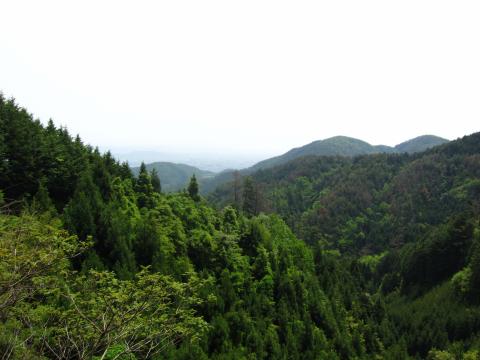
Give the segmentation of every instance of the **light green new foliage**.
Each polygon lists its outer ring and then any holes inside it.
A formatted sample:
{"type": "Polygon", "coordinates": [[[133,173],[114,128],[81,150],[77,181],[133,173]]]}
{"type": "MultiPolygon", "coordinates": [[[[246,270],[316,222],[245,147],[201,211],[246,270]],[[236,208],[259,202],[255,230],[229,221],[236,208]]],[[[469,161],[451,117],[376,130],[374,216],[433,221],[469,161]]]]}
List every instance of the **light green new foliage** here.
{"type": "Polygon", "coordinates": [[[58,229],[48,224],[39,223],[32,215],[24,215],[20,217],[0,215],[0,315],[7,315],[14,305],[34,295],[44,286],[51,284],[52,278],[55,274],[60,275],[67,271],[68,259],[77,255],[87,247],[87,242],[78,242],[76,236],[70,236],[66,231],[58,229]]]}
{"type": "Polygon", "coordinates": [[[434,349],[428,353],[428,355],[427,360],[453,360],[457,359],[470,360],[476,360],[480,357],[478,356],[480,355],[478,351],[472,350],[467,352],[460,358],[446,351],[442,351],[434,349]]]}
{"type": "Polygon", "coordinates": [[[78,242],[77,238],[46,223],[39,222],[32,215],[23,215],[19,217],[0,215],[0,354],[5,358],[34,358],[36,351],[27,347],[25,340],[30,339],[32,344],[37,334],[43,332],[46,324],[42,323],[36,329],[32,324],[36,317],[48,305],[41,303],[35,304],[30,302],[32,298],[49,292],[59,287],[62,278],[68,270],[69,263],[68,259],[76,256],[88,246],[87,242],[78,242]]]}
{"type": "Polygon", "coordinates": [[[470,268],[469,267],[465,267],[465,268],[458,272],[452,277],[451,281],[453,286],[455,290],[459,295],[463,295],[467,294],[470,290],[470,285],[472,273],[470,268]]]}
{"type": "Polygon", "coordinates": [[[55,336],[51,337],[49,346],[60,352],[67,351],[74,356],[83,359],[90,358],[94,355],[104,356],[114,346],[123,345],[123,350],[117,353],[115,358],[128,354],[135,354],[140,358],[147,358],[162,351],[169,345],[178,343],[186,338],[196,341],[203,333],[207,325],[201,318],[195,317],[192,307],[200,303],[199,299],[193,295],[201,284],[195,277],[191,277],[188,283],[175,282],[169,277],[151,273],[146,267],[132,280],[118,280],[113,273],[92,271],[86,275],[77,277],[70,285],[66,285],[63,297],[67,299],[68,305],[60,314],[53,332],[55,336]]]}
{"type": "Polygon", "coordinates": [[[372,255],[366,255],[359,258],[359,262],[364,265],[368,267],[371,271],[374,271],[379,264],[385,256],[386,256],[387,252],[383,252],[378,254],[372,255]]]}
{"type": "Polygon", "coordinates": [[[144,359],[161,352],[168,346],[187,339],[194,341],[202,336],[206,327],[205,321],[195,315],[193,308],[201,303],[196,295],[204,284],[196,276],[185,274],[186,282],[178,282],[167,276],[151,272],[145,267],[131,280],[120,280],[111,272],[93,271],[80,275],[70,269],[69,259],[78,255],[88,247],[89,243],[79,242],[77,238],[44,222],[39,221],[30,215],[14,216],[0,215],[0,355],[4,358],[18,359],[63,358],[90,359],[97,355],[101,359],[130,359],[127,355],[132,354],[144,359]]]}

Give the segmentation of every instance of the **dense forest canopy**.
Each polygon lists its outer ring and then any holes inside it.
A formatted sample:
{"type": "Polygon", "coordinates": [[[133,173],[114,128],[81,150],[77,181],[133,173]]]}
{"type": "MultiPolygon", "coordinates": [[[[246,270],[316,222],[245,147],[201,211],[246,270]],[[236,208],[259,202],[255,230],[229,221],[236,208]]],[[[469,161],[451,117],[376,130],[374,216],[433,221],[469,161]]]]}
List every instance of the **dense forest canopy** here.
{"type": "Polygon", "coordinates": [[[259,171],[220,187],[209,200],[201,196],[201,183],[194,176],[182,192],[164,194],[158,173],[141,165],[135,178],[127,163],[119,164],[109,152],[103,154],[50,122],[45,126],[13,101],[0,96],[0,352],[5,359],[371,359],[478,359],[480,346],[480,133],[416,154],[373,154],[353,158],[307,156],[273,168],[259,171]]]}
{"type": "MultiPolygon", "coordinates": [[[[243,194],[244,183],[253,182],[258,190],[259,211],[279,213],[302,239],[312,243],[324,238],[337,248],[356,253],[377,253],[392,247],[397,248],[421,235],[431,231],[433,227],[445,222],[452,216],[464,212],[478,213],[480,205],[480,134],[478,133],[416,155],[400,154],[380,154],[353,157],[321,157],[307,156],[277,167],[256,172],[246,181],[231,182],[220,187],[209,197],[220,206],[235,204],[235,192],[243,194]]],[[[237,207],[243,199],[237,198],[237,207]]]]}

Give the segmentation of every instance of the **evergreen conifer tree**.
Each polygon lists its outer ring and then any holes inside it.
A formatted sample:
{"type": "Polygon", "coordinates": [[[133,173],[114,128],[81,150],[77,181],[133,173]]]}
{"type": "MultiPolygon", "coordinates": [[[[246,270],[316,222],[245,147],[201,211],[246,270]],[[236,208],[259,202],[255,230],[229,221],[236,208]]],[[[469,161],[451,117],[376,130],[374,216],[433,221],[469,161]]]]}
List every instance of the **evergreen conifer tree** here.
{"type": "Polygon", "coordinates": [[[47,213],[52,217],[58,214],[57,213],[55,207],[50,197],[46,184],[46,179],[44,178],[40,179],[38,190],[32,200],[32,211],[42,213],[47,213]]]}
{"type": "Polygon", "coordinates": [[[199,189],[198,184],[196,179],[195,174],[193,174],[190,180],[190,182],[188,188],[188,192],[190,196],[194,201],[198,201],[199,199],[199,194],[198,196],[199,189]]]}
{"type": "Polygon", "coordinates": [[[85,240],[90,235],[96,239],[97,229],[97,222],[100,216],[103,206],[103,201],[98,186],[93,182],[91,170],[87,169],[81,175],[73,197],[64,210],[64,220],[65,226],[70,232],[78,235],[81,240],[85,240]]]}
{"type": "Polygon", "coordinates": [[[142,162],[138,179],[137,180],[135,189],[137,193],[137,200],[139,208],[145,207],[149,208],[152,204],[151,196],[154,190],[152,184],[150,175],[147,170],[146,165],[142,162]]]}
{"type": "Polygon", "coordinates": [[[244,182],[243,201],[243,209],[244,213],[248,216],[253,216],[257,214],[256,194],[252,178],[250,177],[246,177],[244,182]]]}
{"type": "Polygon", "coordinates": [[[150,175],[151,179],[152,187],[153,185],[153,190],[158,193],[161,193],[161,182],[157,171],[156,168],[152,168],[150,175]]]}

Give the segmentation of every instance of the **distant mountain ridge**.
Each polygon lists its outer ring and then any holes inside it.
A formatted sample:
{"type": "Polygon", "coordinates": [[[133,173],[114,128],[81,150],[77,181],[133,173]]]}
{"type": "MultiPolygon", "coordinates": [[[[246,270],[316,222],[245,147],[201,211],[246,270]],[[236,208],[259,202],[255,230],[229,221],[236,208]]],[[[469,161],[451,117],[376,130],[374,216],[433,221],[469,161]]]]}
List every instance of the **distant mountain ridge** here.
{"type": "MultiPolygon", "coordinates": [[[[200,169],[196,167],[184,164],[165,162],[155,162],[147,164],[146,165],[147,170],[150,171],[155,168],[159,176],[161,182],[162,190],[166,192],[174,192],[185,188],[193,174],[194,174],[200,182],[214,177],[216,173],[209,171],[200,169]]],[[[140,167],[133,167],[132,171],[135,176],[138,176],[140,167]]]]}
{"type": "MultiPolygon", "coordinates": [[[[284,154],[261,161],[248,168],[239,170],[242,175],[248,175],[260,170],[275,167],[304,156],[336,156],[349,157],[379,153],[412,153],[421,152],[433,147],[449,142],[449,140],[433,135],[424,135],[408,140],[399,144],[394,147],[383,145],[372,145],[367,142],[358,139],[345,136],[336,136],[322,140],[318,140],[297,148],[293,148],[284,154]]],[[[233,179],[233,175],[236,170],[230,169],[217,173],[210,171],[200,169],[194,166],[179,163],[167,162],[153,162],[146,165],[150,172],[154,167],[159,175],[162,185],[162,189],[167,192],[171,192],[180,190],[186,187],[191,176],[195,174],[200,184],[200,191],[205,194],[214,191],[216,187],[233,179]]],[[[133,175],[138,175],[139,167],[132,167],[133,175]]]]}
{"type": "Polygon", "coordinates": [[[431,135],[423,135],[399,144],[394,147],[390,147],[385,145],[373,145],[361,140],[345,136],[338,136],[316,141],[298,148],[294,148],[282,155],[261,161],[249,168],[254,171],[280,165],[297,158],[310,155],[323,156],[344,156],[348,157],[378,153],[412,153],[425,151],[429,148],[446,143],[450,140],[431,135]]]}
{"type": "MultiPolygon", "coordinates": [[[[449,142],[449,140],[433,135],[423,135],[398,144],[394,147],[383,145],[373,145],[361,140],[345,136],[336,136],[322,140],[318,140],[303,146],[292,149],[282,155],[274,157],[261,161],[250,167],[239,171],[241,175],[248,175],[260,170],[268,169],[277,166],[281,165],[301,157],[308,156],[338,156],[349,157],[380,153],[412,153],[421,152],[433,147],[444,144],[449,142]]],[[[230,171],[224,171],[212,178],[206,179],[201,185],[201,192],[205,194],[210,193],[219,186],[233,179],[234,170],[230,171]]]]}

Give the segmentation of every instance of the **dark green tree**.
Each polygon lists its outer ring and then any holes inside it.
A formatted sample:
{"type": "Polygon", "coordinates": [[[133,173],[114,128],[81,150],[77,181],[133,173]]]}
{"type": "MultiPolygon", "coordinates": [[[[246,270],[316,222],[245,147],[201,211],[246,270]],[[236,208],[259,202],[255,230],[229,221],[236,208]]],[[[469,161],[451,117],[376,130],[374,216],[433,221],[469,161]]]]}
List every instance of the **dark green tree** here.
{"type": "Polygon", "coordinates": [[[46,213],[50,216],[54,217],[57,213],[54,205],[49,195],[49,193],[45,183],[46,183],[46,179],[44,178],[40,180],[37,192],[33,198],[31,207],[34,212],[42,213],[46,213]]]}
{"type": "Polygon", "coordinates": [[[227,233],[232,233],[238,230],[238,225],[239,227],[237,213],[234,207],[230,206],[227,206],[223,211],[223,226],[227,233]]]}
{"type": "Polygon", "coordinates": [[[158,250],[158,246],[160,235],[158,231],[159,227],[157,223],[158,222],[154,215],[156,215],[151,211],[145,211],[137,223],[135,233],[135,255],[137,263],[141,266],[156,265],[152,263],[158,250]]]}
{"type": "Polygon", "coordinates": [[[142,162],[140,169],[139,176],[136,182],[135,189],[137,193],[137,200],[139,208],[145,207],[150,208],[152,207],[152,194],[154,190],[152,184],[150,175],[146,169],[146,165],[142,162]]]}
{"type": "Polygon", "coordinates": [[[135,237],[135,227],[140,217],[130,180],[121,180],[116,177],[112,183],[112,198],[105,207],[101,217],[101,227],[105,245],[102,253],[103,259],[108,266],[116,272],[119,278],[126,279],[130,278],[135,274],[136,266],[134,249],[135,237]]]}
{"type": "Polygon", "coordinates": [[[243,198],[243,212],[248,216],[253,216],[257,214],[257,198],[255,188],[255,186],[251,177],[246,177],[244,181],[243,198]]]}
{"type": "Polygon", "coordinates": [[[197,182],[195,174],[193,174],[190,180],[190,182],[188,186],[188,192],[190,197],[195,201],[199,201],[200,198],[198,192],[199,194],[199,189],[198,182],[197,182]]]}
{"type": "Polygon", "coordinates": [[[93,181],[91,172],[88,168],[80,177],[78,184],[73,197],[64,210],[64,220],[65,226],[70,232],[78,235],[81,240],[85,240],[90,234],[96,241],[97,227],[101,212],[104,205],[102,199],[99,189],[93,181]]]}
{"type": "Polygon", "coordinates": [[[472,252],[470,260],[471,277],[470,278],[470,296],[474,301],[479,302],[480,288],[480,233],[478,229],[472,247],[472,252]]]}
{"type": "Polygon", "coordinates": [[[152,187],[153,185],[153,190],[158,193],[161,193],[161,182],[157,171],[156,168],[152,168],[150,175],[151,179],[152,187]]]}

